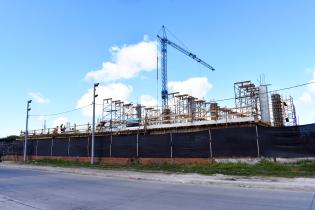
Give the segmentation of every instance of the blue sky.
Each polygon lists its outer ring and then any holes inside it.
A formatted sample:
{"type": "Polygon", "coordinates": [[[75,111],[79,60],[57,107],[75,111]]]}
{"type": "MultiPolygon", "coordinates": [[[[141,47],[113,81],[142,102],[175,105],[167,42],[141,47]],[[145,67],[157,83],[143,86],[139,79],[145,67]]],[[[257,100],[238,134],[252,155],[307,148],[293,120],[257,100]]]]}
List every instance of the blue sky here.
{"type": "MultiPolygon", "coordinates": [[[[27,100],[33,98],[31,114],[48,114],[76,108],[87,100],[83,98],[92,86],[95,78],[87,78],[87,73],[102,70],[102,64],[106,63],[125,66],[133,62],[135,58],[130,56],[148,57],[141,44],[145,44],[153,52],[152,44],[156,42],[156,35],[163,24],[201,58],[216,68],[215,73],[210,71],[174,49],[169,48],[168,63],[168,81],[178,82],[201,77],[207,78],[208,91],[203,94],[206,100],[224,98],[233,96],[233,82],[251,79],[256,84],[260,74],[265,74],[266,82],[272,84],[269,89],[277,89],[315,80],[315,1],[284,0],[246,1],[203,0],[189,1],[176,0],[164,1],[125,0],[111,1],[60,0],[54,1],[28,0],[0,0],[0,61],[1,83],[0,136],[16,134],[25,127],[25,109],[27,100]]],[[[156,81],[156,72],[150,62],[146,65],[138,61],[141,65],[130,78],[117,77],[109,81],[100,81],[105,90],[127,89],[128,95],[121,95],[131,102],[139,102],[142,95],[156,97],[157,88],[156,81]]],[[[281,94],[291,94],[295,100],[300,123],[315,122],[315,87],[303,87],[297,89],[281,92],[281,94]]],[[[45,118],[50,128],[58,118],[63,117],[74,123],[85,123],[92,120],[87,113],[79,111],[73,113],[45,118]]],[[[34,117],[30,118],[30,129],[41,128],[44,118],[34,117]]]]}

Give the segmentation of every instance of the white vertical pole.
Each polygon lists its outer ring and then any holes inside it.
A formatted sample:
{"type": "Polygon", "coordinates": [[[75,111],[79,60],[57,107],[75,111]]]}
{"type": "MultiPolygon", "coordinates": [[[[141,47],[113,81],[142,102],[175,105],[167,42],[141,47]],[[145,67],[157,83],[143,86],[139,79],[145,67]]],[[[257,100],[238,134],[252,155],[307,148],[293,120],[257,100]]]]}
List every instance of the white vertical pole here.
{"type": "Polygon", "coordinates": [[[31,105],[29,104],[33,101],[32,100],[28,100],[30,101],[27,101],[27,106],[26,121],[26,127],[25,134],[24,149],[24,157],[23,159],[25,163],[26,160],[27,148],[28,132],[28,127],[29,111],[31,110],[29,106],[31,105]]]}
{"type": "Polygon", "coordinates": [[[95,98],[98,96],[95,94],[96,88],[99,84],[100,83],[95,83],[93,89],[93,116],[92,131],[92,139],[91,154],[91,164],[94,164],[94,148],[95,132],[95,98]]]}

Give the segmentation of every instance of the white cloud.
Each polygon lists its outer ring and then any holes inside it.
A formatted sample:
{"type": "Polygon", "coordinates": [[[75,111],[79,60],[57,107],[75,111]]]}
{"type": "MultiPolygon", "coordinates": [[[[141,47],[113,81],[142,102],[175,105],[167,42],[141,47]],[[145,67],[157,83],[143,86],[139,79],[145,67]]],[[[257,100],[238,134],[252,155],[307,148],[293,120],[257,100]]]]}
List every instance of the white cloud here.
{"type": "Polygon", "coordinates": [[[60,117],[56,119],[53,121],[53,127],[55,127],[59,126],[59,128],[62,123],[64,126],[65,126],[68,121],[69,123],[69,120],[65,117],[60,117]]]}
{"type": "Polygon", "coordinates": [[[198,98],[201,99],[206,97],[208,92],[211,90],[212,86],[213,85],[209,82],[207,77],[192,77],[187,80],[183,81],[170,81],[168,84],[169,87],[172,92],[178,92],[181,94],[188,94],[190,95],[198,98]]]}
{"type": "MultiPolygon", "coordinates": [[[[305,124],[314,123],[315,121],[315,114],[314,109],[315,89],[315,84],[311,84],[303,91],[301,95],[298,99],[295,104],[296,106],[296,111],[299,119],[299,123],[301,124],[305,124]]],[[[315,82],[315,70],[314,68],[312,69],[307,69],[308,72],[312,72],[312,80],[309,82],[315,82]]]]}
{"type": "MultiPolygon", "coordinates": [[[[96,110],[95,108],[96,115],[101,115],[102,113],[102,109],[103,99],[110,98],[114,100],[120,100],[124,102],[127,102],[133,90],[132,86],[127,85],[120,83],[110,83],[112,84],[105,85],[101,85],[96,88],[96,93],[98,96],[96,99],[96,110]]],[[[93,88],[91,88],[81,97],[77,103],[77,108],[85,106],[92,103],[93,101],[93,88]]],[[[92,117],[92,106],[90,106],[82,110],[82,114],[87,117],[92,117]]]]}
{"type": "Polygon", "coordinates": [[[157,45],[156,41],[149,41],[146,35],[143,41],[136,44],[130,45],[125,45],[121,47],[116,46],[112,47],[110,51],[112,55],[112,61],[103,62],[101,69],[94,71],[88,72],[85,76],[85,80],[94,80],[107,82],[112,81],[123,79],[129,79],[135,77],[139,72],[144,71],[151,71],[156,69],[156,63],[157,45]]]}
{"type": "Polygon", "coordinates": [[[43,104],[47,104],[51,101],[47,98],[45,98],[40,94],[42,93],[36,92],[30,92],[29,95],[36,103],[43,104]]]}
{"type": "Polygon", "coordinates": [[[313,79],[309,82],[314,82],[308,86],[309,91],[314,92],[315,94],[315,69],[312,71],[314,71],[313,74],[313,79]]]}
{"type": "Polygon", "coordinates": [[[140,101],[141,105],[147,106],[148,107],[152,107],[157,105],[157,99],[154,97],[150,95],[141,95],[140,97],[140,101]]]}
{"type": "Polygon", "coordinates": [[[43,121],[44,119],[45,121],[47,117],[42,115],[40,115],[39,117],[38,115],[38,120],[43,121]]]}
{"type": "Polygon", "coordinates": [[[308,92],[304,92],[299,98],[300,101],[306,104],[308,104],[312,102],[312,98],[310,94],[308,92]]]}

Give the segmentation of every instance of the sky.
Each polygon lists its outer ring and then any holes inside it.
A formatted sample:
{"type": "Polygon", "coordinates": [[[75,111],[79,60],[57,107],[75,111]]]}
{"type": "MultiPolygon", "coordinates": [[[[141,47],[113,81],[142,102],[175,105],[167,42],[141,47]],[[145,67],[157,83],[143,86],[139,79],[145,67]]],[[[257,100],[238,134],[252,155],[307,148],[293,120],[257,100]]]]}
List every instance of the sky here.
{"type": "MultiPolygon", "coordinates": [[[[299,0],[266,0],[262,1],[240,0],[236,1],[220,0],[164,0],[156,1],[134,0],[90,0],[45,1],[39,0],[0,0],[0,92],[1,96],[0,123],[0,137],[16,134],[25,129],[26,107],[27,100],[32,99],[29,125],[29,129],[42,128],[45,120],[47,127],[53,127],[67,121],[78,124],[85,124],[92,121],[92,106],[72,112],[51,116],[44,116],[53,113],[57,113],[82,107],[92,103],[92,87],[95,82],[99,82],[97,103],[101,105],[102,98],[111,97],[134,103],[142,103],[149,106],[160,102],[161,81],[156,79],[156,57],[159,52],[159,43],[155,37],[164,24],[169,30],[168,38],[188,49],[215,68],[213,72],[176,50],[168,46],[168,86],[171,91],[179,91],[210,101],[234,96],[233,83],[239,81],[249,80],[259,85],[259,79],[263,74],[270,90],[293,86],[315,80],[315,1],[299,0]]],[[[280,94],[293,96],[300,125],[315,122],[315,84],[279,92],[280,94]]],[[[234,101],[225,101],[220,106],[233,106],[234,101]]],[[[97,118],[101,117],[102,107],[97,105],[97,118]]]]}

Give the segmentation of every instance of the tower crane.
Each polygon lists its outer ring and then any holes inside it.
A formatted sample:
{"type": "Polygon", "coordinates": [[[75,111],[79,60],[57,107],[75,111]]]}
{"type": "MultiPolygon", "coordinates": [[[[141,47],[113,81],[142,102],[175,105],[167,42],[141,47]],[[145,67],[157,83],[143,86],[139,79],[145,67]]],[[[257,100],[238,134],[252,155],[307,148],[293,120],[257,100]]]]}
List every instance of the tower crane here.
{"type": "Polygon", "coordinates": [[[158,35],[157,36],[161,44],[161,62],[162,82],[162,89],[161,93],[162,99],[162,105],[163,111],[168,105],[168,96],[167,77],[167,45],[169,45],[176,49],[195,60],[199,63],[203,65],[213,71],[215,70],[213,67],[199,58],[194,54],[168,39],[166,35],[166,32],[164,24],[162,27],[162,36],[158,35]]]}

